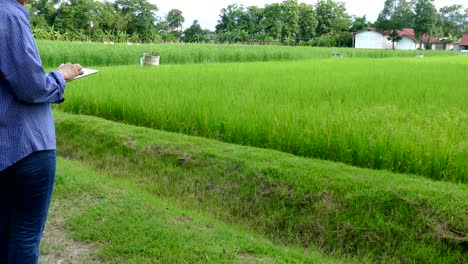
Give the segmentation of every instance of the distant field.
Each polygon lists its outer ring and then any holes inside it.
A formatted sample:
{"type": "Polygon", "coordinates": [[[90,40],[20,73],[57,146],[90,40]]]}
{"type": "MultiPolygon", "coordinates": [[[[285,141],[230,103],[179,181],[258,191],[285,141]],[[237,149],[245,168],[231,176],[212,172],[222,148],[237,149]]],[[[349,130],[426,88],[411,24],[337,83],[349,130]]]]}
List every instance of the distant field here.
{"type": "Polygon", "coordinates": [[[102,66],[123,65],[137,65],[142,54],[152,52],[161,54],[161,64],[176,64],[242,62],[286,61],[325,58],[330,58],[333,53],[340,53],[347,57],[368,58],[403,57],[415,57],[415,53],[423,53],[428,57],[441,56],[459,56],[458,52],[428,51],[404,51],[382,50],[355,50],[347,48],[323,48],[280,46],[225,45],[203,44],[153,44],[131,45],[123,44],[83,43],[60,42],[54,41],[37,41],[43,62],[48,67],[55,67],[65,62],[80,63],[84,65],[102,66]]]}
{"type": "MultiPolygon", "coordinates": [[[[136,66],[126,66],[101,68],[98,75],[70,83],[66,93],[67,100],[59,109],[75,113],[93,115],[137,125],[217,139],[229,142],[279,150],[302,156],[338,161],[363,167],[423,175],[432,179],[467,183],[468,127],[468,56],[428,58],[421,59],[414,58],[364,59],[327,59],[286,62],[185,65],[165,65],[155,68],[140,68],[136,66]]],[[[331,50],[296,47],[268,47],[189,45],[158,45],[160,51],[169,59],[169,54],[178,54],[177,48],[184,51],[179,53],[186,61],[206,59],[197,48],[206,47],[204,52],[218,54],[219,49],[226,49],[228,54],[243,54],[244,61],[253,60],[247,54],[284,54],[284,58],[314,57],[327,57],[331,50]],[[198,51],[190,55],[192,49],[198,51]]],[[[131,54],[139,55],[147,46],[120,46],[106,52],[103,44],[74,44],[66,50],[62,43],[43,43],[51,53],[42,52],[48,65],[59,61],[63,53],[82,49],[83,60],[89,59],[89,65],[103,65],[113,60],[98,61],[100,52],[117,55],[129,60],[131,54]],[[80,45],[90,45],[83,50],[80,45]],[[58,53],[52,53],[60,46],[58,53]]],[[[114,64],[126,64],[116,57],[114,64]]],[[[183,63],[174,59],[173,63],[183,63]]]]}

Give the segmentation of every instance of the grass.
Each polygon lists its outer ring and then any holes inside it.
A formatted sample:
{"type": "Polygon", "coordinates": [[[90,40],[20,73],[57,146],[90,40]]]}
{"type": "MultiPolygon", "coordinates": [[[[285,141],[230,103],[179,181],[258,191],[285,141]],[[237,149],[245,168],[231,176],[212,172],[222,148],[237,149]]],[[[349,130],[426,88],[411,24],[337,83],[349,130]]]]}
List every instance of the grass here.
{"type": "Polygon", "coordinates": [[[131,45],[124,44],[106,45],[102,43],[81,43],[37,40],[43,64],[47,67],[56,67],[61,64],[67,62],[80,63],[84,65],[93,66],[138,65],[139,59],[143,53],[151,52],[161,54],[161,64],[177,64],[239,62],[278,61],[286,61],[325,58],[330,58],[333,53],[338,52],[347,57],[369,58],[402,57],[415,57],[415,53],[423,53],[427,56],[459,56],[458,52],[432,51],[403,51],[381,50],[355,50],[347,48],[322,48],[279,46],[234,45],[194,44],[153,44],[131,45]]]}
{"type": "Polygon", "coordinates": [[[70,84],[66,93],[67,101],[59,109],[75,113],[93,115],[127,123],[221,140],[228,142],[279,150],[297,155],[343,162],[362,167],[422,175],[437,180],[468,183],[467,160],[468,117],[467,106],[468,60],[464,57],[451,58],[427,58],[423,60],[404,58],[379,60],[371,59],[314,60],[302,62],[192,65],[172,65],[141,69],[134,66],[102,68],[100,74],[70,84]]]}
{"type": "MultiPolygon", "coordinates": [[[[468,225],[468,190],[466,185],[433,181],[419,177],[355,168],[337,163],[308,159],[270,150],[232,145],[211,140],[119,124],[93,117],[77,116],[56,112],[56,123],[60,156],[81,161],[96,169],[128,183],[123,185],[178,204],[186,211],[196,211],[267,237],[276,244],[306,248],[317,247],[328,254],[344,254],[347,258],[383,263],[463,263],[467,261],[468,225]]],[[[135,256],[135,262],[148,254],[158,255],[161,250],[173,247],[175,252],[193,254],[193,262],[201,259],[207,252],[213,256],[223,255],[219,243],[226,232],[209,232],[214,244],[202,244],[205,240],[195,238],[194,243],[181,241],[191,240],[192,236],[185,233],[173,238],[166,234],[167,227],[154,235],[145,235],[155,228],[151,223],[166,224],[178,216],[183,219],[196,217],[176,210],[165,212],[163,204],[152,207],[148,199],[128,195],[121,191],[99,190],[94,181],[101,182],[94,174],[81,178],[82,172],[78,172],[68,180],[58,180],[58,186],[69,180],[82,186],[85,191],[103,199],[97,203],[87,200],[81,189],[63,189],[64,198],[73,202],[78,197],[87,207],[86,212],[70,220],[70,226],[75,230],[81,230],[77,238],[109,245],[102,255],[112,260],[113,256],[135,256]],[[170,241],[161,249],[152,241],[167,235],[170,241]],[[147,248],[133,247],[133,243],[147,243],[147,248]],[[193,246],[193,250],[185,250],[184,245],[193,246]],[[122,201],[113,197],[117,195],[125,197],[122,201]],[[128,217],[131,221],[121,221],[122,217],[128,217]],[[139,215],[140,211],[153,213],[139,215]],[[136,238],[127,243],[127,239],[136,238]]],[[[256,257],[269,256],[269,250],[254,250],[256,257]]],[[[240,254],[232,248],[227,257],[240,254]]],[[[175,260],[177,256],[169,255],[169,260],[175,260]]],[[[180,228],[190,234],[190,228],[180,228]]],[[[198,225],[188,222],[192,229],[198,225]]]]}
{"type": "MultiPolygon", "coordinates": [[[[182,209],[173,203],[157,197],[139,188],[130,180],[116,180],[102,173],[98,173],[77,162],[59,159],[53,202],[55,208],[48,222],[57,222],[55,218],[66,218],[61,227],[71,232],[73,239],[84,242],[92,248],[91,257],[86,260],[68,259],[77,263],[173,263],[342,263],[340,261],[324,256],[316,251],[275,245],[270,241],[258,235],[244,231],[239,226],[230,226],[198,212],[182,209]]],[[[50,254],[54,251],[46,241],[42,246],[42,254],[50,254]]]]}

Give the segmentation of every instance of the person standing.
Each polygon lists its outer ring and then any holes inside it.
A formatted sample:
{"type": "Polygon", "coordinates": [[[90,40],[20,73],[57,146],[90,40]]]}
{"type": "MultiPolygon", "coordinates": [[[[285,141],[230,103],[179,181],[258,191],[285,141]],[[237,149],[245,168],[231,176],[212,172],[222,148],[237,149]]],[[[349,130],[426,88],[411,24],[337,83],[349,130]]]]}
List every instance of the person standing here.
{"type": "Polygon", "coordinates": [[[0,263],[5,264],[25,263],[29,264],[38,263],[39,253],[39,246],[46,220],[54,183],[56,163],[56,150],[55,129],[51,107],[51,103],[60,103],[64,101],[63,95],[67,81],[83,74],[81,64],[61,64],[57,70],[46,75],[34,40],[29,22],[29,13],[24,5],[27,0],[2,0],[0,12],[0,263]]]}

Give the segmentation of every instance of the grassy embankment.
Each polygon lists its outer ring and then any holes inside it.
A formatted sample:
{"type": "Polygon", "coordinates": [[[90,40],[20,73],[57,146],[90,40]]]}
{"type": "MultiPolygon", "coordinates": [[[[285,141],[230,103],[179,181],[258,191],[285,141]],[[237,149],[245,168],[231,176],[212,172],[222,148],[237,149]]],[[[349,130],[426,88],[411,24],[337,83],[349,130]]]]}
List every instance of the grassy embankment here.
{"type": "Polygon", "coordinates": [[[103,66],[128,65],[137,65],[142,54],[151,52],[161,54],[161,64],[219,63],[234,62],[285,61],[330,58],[333,53],[341,53],[346,57],[369,58],[404,57],[415,57],[415,53],[423,53],[427,56],[459,56],[458,52],[426,51],[403,51],[381,50],[355,50],[348,48],[323,48],[280,46],[225,45],[195,44],[156,44],[130,45],[124,44],[106,45],[102,43],[81,43],[50,41],[37,41],[43,62],[46,67],[55,67],[65,62],[80,63],[84,65],[103,66]]]}
{"type": "MultiPolygon", "coordinates": [[[[262,244],[261,240],[242,242],[240,247],[229,244],[251,240],[231,229],[217,226],[210,232],[201,234],[196,230],[212,217],[247,229],[267,237],[276,243],[304,247],[317,247],[329,254],[345,254],[350,257],[376,262],[431,263],[463,263],[467,261],[468,225],[468,190],[466,185],[432,181],[424,178],[356,168],[337,163],[308,159],[270,150],[232,145],[216,141],[119,124],[92,117],[77,116],[56,112],[59,153],[64,157],[80,160],[92,167],[115,177],[119,190],[99,186],[108,180],[94,174],[73,171],[74,164],[61,161],[64,171],[59,171],[58,186],[60,201],[70,205],[77,201],[84,212],[67,218],[69,227],[73,229],[75,238],[101,245],[100,256],[110,261],[129,258],[138,261],[150,256],[157,258],[167,253],[169,262],[179,258],[178,251],[196,261],[207,255],[211,259],[224,254],[219,244],[227,235],[227,257],[237,258],[245,251],[257,258],[302,259],[300,251],[262,244]],[[183,209],[165,210],[166,206],[157,199],[180,205],[183,209]],[[154,241],[162,237],[169,240],[168,244],[159,246],[154,241]],[[204,219],[179,223],[180,218],[204,219]],[[186,211],[198,211],[205,216],[192,215],[186,211]],[[232,233],[236,240],[229,240],[232,233]],[[289,252],[289,257],[280,253],[289,252]],[[251,242],[253,251],[248,248],[251,242]]],[[[312,259],[321,259],[312,253],[312,259]]],[[[113,186],[114,180],[106,186],[113,186]]]]}
{"type": "Polygon", "coordinates": [[[321,255],[318,251],[275,245],[270,241],[252,232],[247,232],[238,226],[230,226],[193,210],[184,210],[174,203],[160,198],[139,188],[132,179],[122,180],[113,179],[102,172],[98,173],[80,163],[59,159],[57,175],[52,207],[46,232],[46,239],[41,246],[41,263],[74,263],[78,264],[101,263],[134,263],[138,264],[149,263],[341,263],[331,258],[321,255]],[[82,250],[86,249],[86,254],[77,253],[73,256],[73,247],[67,247],[63,241],[54,237],[48,239],[53,229],[70,230],[74,239],[81,241],[78,248],[82,250]]]}
{"type": "Polygon", "coordinates": [[[104,118],[142,126],[217,139],[229,142],[279,150],[297,155],[343,162],[362,167],[423,175],[432,179],[467,183],[468,137],[468,85],[468,61],[466,57],[426,58],[422,60],[413,58],[320,60],[299,62],[196,65],[167,65],[156,68],[141,69],[134,66],[102,68],[100,74],[70,84],[66,94],[68,99],[60,108],[65,111],[99,116],[104,118]]]}

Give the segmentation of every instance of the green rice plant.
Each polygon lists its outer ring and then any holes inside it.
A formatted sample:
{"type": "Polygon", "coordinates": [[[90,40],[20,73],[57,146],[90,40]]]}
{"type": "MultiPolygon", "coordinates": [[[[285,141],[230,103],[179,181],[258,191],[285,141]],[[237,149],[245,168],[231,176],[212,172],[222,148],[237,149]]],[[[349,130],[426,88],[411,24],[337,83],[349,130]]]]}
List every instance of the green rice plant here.
{"type": "Polygon", "coordinates": [[[424,59],[406,58],[379,60],[371,59],[337,59],[284,62],[190,65],[171,65],[152,68],[139,68],[135,66],[102,68],[99,74],[70,84],[66,94],[67,100],[59,109],[76,113],[100,116],[109,119],[152,128],[211,138],[229,142],[279,150],[297,155],[343,162],[357,166],[423,175],[432,179],[467,183],[468,93],[468,61],[466,57],[424,59]]]}
{"type": "MultiPolygon", "coordinates": [[[[345,48],[323,48],[280,46],[230,45],[200,44],[134,44],[130,45],[121,43],[111,44],[83,42],[37,41],[43,63],[47,67],[55,67],[65,62],[80,63],[87,66],[137,65],[143,53],[159,53],[161,57],[161,64],[188,64],[195,63],[199,64],[233,62],[255,62],[278,61],[287,61],[326,58],[330,58],[333,53],[341,53],[346,57],[364,58],[369,57],[375,58],[394,57],[413,57],[421,51],[366,50],[361,50],[345,48]]],[[[426,56],[454,56],[459,54],[455,52],[429,51],[423,51],[426,56]]]]}

